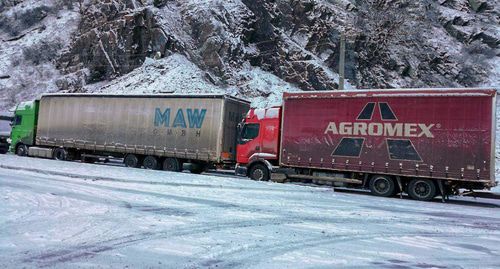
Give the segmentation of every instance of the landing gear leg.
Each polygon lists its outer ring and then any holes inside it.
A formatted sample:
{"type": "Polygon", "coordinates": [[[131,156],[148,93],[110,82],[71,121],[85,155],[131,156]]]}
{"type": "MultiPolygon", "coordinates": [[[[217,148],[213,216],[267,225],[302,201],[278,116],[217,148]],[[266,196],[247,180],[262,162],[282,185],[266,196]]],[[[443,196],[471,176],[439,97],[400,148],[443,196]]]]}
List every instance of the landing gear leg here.
{"type": "Polygon", "coordinates": [[[442,180],[437,180],[438,186],[441,194],[442,200],[441,198],[443,204],[444,202],[445,204],[446,196],[442,182],[442,180]]]}
{"type": "Polygon", "coordinates": [[[402,200],[403,190],[401,179],[399,176],[396,176],[396,178],[398,185],[400,193],[399,194],[399,195],[402,200]]]}

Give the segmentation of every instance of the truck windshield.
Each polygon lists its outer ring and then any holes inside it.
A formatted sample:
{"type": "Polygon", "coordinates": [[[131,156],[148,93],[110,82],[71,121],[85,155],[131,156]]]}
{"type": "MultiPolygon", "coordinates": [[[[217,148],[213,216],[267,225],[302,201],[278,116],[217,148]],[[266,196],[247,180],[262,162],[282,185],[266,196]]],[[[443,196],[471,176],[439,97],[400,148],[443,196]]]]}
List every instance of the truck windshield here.
{"type": "Polygon", "coordinates": [[[259,133],[259,129],[260,125],[258,124],[245,124],[243,128],[241,138],[244,140],[251,140],[257,137],[259,133]]]}

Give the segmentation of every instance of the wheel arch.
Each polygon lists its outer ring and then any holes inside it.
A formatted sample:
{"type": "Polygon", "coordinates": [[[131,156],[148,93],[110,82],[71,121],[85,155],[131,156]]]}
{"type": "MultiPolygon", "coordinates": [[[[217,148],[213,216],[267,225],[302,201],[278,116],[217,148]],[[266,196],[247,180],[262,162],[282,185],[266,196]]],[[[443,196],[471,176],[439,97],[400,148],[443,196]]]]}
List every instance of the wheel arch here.
{"type": "Polygon", "coordinates": [[[20,141],[16,143],[14,147],[14,152],[16,152],[19,147],[23,145],[27,146],[28,148],[28,146],[21,141],[20,141]]]}
{"type": "Polygon", "coordinates": [[[262,164],[268,168],[269,172],[273,171],[272,170],[272,165],[268,160],[262,159],[255,159],[247,165],[246,177],[247,175],[248,177],[251,170],[254,166],[258,164],[262,164]]]}

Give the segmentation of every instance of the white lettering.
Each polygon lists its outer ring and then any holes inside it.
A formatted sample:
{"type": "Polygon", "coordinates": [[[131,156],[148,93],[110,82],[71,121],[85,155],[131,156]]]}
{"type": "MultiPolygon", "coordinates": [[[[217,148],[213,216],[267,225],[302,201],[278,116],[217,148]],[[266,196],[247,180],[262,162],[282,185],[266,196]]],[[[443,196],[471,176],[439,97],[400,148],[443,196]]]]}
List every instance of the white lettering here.
{"type": "Polygon", "coordinates": [[[341,122],[339,126],[339,134],[344,135],[352,135],[352,123],[346,122],[341,122]]]}
{"type": "Polygon", "coordinates": [[[332,134],[338,134],[337,127],[335,122],[330,122],[328,125],[326,130],[325,130],[324,134],[328,134],[328,132],[332,132],[332,134]]]}
{"type": "Polygon", "coordinates": [[[427,126],[428,125],[422,124],[418,124],[421,130],[421,133],[417,136],[420,137],[424,135],[427,137],[431,138],[435,138],[434,137],[430,130],[436,124],[431,124],[427,126]]]}
{"type": "Polygon", "coordinates": [[[367,124],[363,122],[356,122],[355,124],[354,122],[353,135],[367,135],[367,124]]]}
{"type": "Polygon", "coordinates": [[[418,135],[416,134],[417,128],[417,124],[413,123],[405,123],[404,126],[404,136],[407,137],[415,137],[418,135]]]}
{"type": "Polygon", "coordinates": [[[393,137],[422,137],[435,138],[431,130],[436,125],[434,124],[425,125],[427,124],[407,123],[379,123],[353,122],[340,122],[338,126],[336,122],[330,122],[324,132],[325,134],[356,135],[386,136],[393,137]]]}
{"type": "Polygon", "coordinates": [[[384,125],[384,134],[387,136],[395,136],[399,137],[403,136],[403,124],[399,123],[394,124],[386,123],[384,125]]]}
{"type": "Polygon", "coordinates": [[[381,136],[383,133],[384,129],[382,124],[380,123],[370,123],[368,126],[368,134],[370,135],[377,136],[381,136]]]}

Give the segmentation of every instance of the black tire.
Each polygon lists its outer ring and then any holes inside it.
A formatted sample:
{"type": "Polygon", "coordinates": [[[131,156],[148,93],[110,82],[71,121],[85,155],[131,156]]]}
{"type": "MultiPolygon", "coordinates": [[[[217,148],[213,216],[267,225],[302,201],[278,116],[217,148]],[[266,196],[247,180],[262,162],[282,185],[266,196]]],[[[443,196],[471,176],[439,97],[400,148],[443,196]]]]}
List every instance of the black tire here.
{"type": "Polygon", "coordinates": [[[437,189],[435,184],[432,180],[428,179],[424,179],[416,178],[411,180],[408,186],[408,193],[411,198],[416,200],[425,201],[429,201],[433,199],[436,195],[437,189]]]}
{"type": "Polygon", "coordinates": [[[263,164],[261,164],[260,163],[252,166],[249,172],[249,177],[254,180],[259,181],[268,181],[270,177],[269,169],[263,164]]]}
{"type": "Polygon", "coordinates": [[[371,178],[370,182],[369,187],[372,194],[377,196],[386,197],[390,197],[395,195],[396,191],[396,186],[393,178],[388,176],[382,175],[375,175],[371,178]]]}
{"type": "Polygon", "coordinates": [[[28,147],[26,145],[22,144],[18,146],[16,150],[16,155],[23,157],[28,155],[28,147]]]}
{"type": "Polygon", "coordinates": [[[163,170],[167,171],[176,172],[181,172],[182,170],[182,164],[177,158],[167,157],[163,162],[163,167],[162,165],[163,170]]]}
{"type": "Polygon", "coordinates": [[[127,154],[124,159],[124,161],[123,161],[126,167],[137,168],[141,167],[140,166],[140,162],[139,159],[136,155],[132,154],[127,154]]]}
{"type": "Polygon", "coordinates": [[[159,168],[159,164],[158,159],[154,156],[146,156],[144,159],[143,163],[143,167],[146,169],[153,170],[158,170],[159,168]]]}
{"type": "Polygon", "coordinates": [[[66,149],[62,148],[55,148],[53,153],[53,157],[55,160],[64,161],[68,160],[68,153],[66,149]]]}

